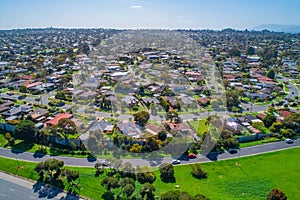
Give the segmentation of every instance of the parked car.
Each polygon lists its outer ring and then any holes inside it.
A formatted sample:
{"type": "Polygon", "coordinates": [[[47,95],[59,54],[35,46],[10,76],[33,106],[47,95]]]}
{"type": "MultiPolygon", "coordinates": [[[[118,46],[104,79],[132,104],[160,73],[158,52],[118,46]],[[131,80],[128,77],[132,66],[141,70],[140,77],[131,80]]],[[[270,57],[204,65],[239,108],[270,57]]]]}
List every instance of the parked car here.
{"type": "Polygon", "coordinates": [[[179,160],[174,160],[173,159],[172,164],[180,164],[182,162],[179,160]]]}
{"type": "Polygon", "coordinates": [[[189,155],[188,153],[188,158],[191,159],[193,159],[197,157],[197,155],[192,153],[190,153],[189,155]]]}
{"type": "Polygon", "coordinates": [[[287,138],[286,140],[285,138],[285,142],[288,144],[290,144],[294,142],[292,139],[287,138]]]}
{"type": "Polygon", "coordinates": [[[230,154],[234,154],[238,152],[238,149],[228,149],[228,151],[230,154]]]}

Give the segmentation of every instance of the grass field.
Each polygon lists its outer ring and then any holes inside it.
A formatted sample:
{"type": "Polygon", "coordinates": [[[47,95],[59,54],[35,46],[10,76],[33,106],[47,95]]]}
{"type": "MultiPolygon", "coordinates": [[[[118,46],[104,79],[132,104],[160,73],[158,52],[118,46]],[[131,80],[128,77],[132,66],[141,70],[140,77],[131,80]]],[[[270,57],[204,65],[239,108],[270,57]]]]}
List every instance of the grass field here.
{"type": "MultiPolygon", "coordinates": [[[[209,163],[203,163],[202,166],[208,173],[208,178],[204,180],[199,180],[192,177],[190,165],[175,166],[175,173],[176,183],[164,183],[160,180],[158,171],[155,171],[157,178],[154,184],[156,187],[156,196],[171,190],[175,190],[175,186],[179,185],[178,190],[187,191],[192,194],[201,193],[213,200],[218,199],[223,200],[250,199],[248,200],[259,199],[265,199],[270,190],[274,187],[281,189],[285,192],[288,198],[292,200],[300,198],[300,191],[298,187],[300,183],[300,172],[299,174],[300,161],[299,156],[300,152],[300,148],[296,148],[287,150],[249,157],[209,163]]],[[[91,168],[83,168],[67,167],[79,171],[80,175],[81,195],[94,199],[100,199],[105,190],[101,185],[104,176],[94,177],[95,170],[91,168]]],[[[22,176],[30,179],[37,180],[38,176],[33,170],[35,163],[11,160],[11,159],[0,158],[0,169],[4,171],[22,176]]],[[[137,183],[136,188],[142,187],[137,183]]]]}

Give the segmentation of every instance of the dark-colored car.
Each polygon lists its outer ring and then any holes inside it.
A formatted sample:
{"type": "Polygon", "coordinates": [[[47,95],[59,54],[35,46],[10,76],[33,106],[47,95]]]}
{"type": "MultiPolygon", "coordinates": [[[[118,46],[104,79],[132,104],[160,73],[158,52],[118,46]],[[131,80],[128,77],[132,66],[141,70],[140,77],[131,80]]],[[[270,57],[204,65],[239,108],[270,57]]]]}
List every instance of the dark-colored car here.
{"type": "Polygon", "coordinates": [[[233,154],[238,153],[238,149],[230,149],[227,151],[231,154],[233,154]]]}

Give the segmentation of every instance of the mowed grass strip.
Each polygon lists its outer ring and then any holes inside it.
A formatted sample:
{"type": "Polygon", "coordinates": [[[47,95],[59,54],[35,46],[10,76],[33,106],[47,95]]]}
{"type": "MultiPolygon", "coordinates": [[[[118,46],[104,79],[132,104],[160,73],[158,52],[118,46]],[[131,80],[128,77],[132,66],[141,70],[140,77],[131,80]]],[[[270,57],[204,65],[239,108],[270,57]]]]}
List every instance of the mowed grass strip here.
{"type": "MultiPolygon", "coordinates": [[[[266,199],[267,194],[275,187],[284,191],[289,199],[299,199],[300,195],[299,187],[300,181],[300,172],[299,174],[300,161],[299,156],[300,152],[300,148],[295,148],[261,155],[236,159],[207,163],[203,163],[202,166],[208,173],[208,178],[203,180],[199,180],[191,176],[191,166],[187,165],[175,166],[175,173],[176,183],[165,183],[161,181],[158,171],[155,171],[157,178],[154,183],[156,190],[156,196],[160,196],[161,194],[171,190],[180,190],[189,192],[191,194],[196,194],[201,193],[213,200],[224,199],[228,200],[245,199],[266,199]]],[[[80,174],[81,195],[94,199],[101,199],[101,195],[105,192],[105,188],[101,186],[101,182],[105,176],[95,177],[95,169],[91,168],[75,167],[66,167],[74,170],[78,170],[80,174]]],[[[37,180],[38,176],[33,170],[37,163],[12,160],[13,159],[0,158],[0,169],[4,171],[28,178],[33,180],[37,180]]],[[[137,184],[138,188],[141,186],[137,184]]]]}

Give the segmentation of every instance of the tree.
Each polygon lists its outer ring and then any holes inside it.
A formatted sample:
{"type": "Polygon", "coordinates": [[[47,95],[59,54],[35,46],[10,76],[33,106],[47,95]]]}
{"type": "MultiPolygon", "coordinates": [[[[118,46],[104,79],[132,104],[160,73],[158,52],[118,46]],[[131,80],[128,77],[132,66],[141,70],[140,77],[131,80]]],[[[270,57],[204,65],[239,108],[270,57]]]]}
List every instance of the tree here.
{"type": "Polygon", "coordinates": [[[153,183],[155,181],[156,177],[154,173],[153,173],[149,167],[145,166],[141,167],[137,167],[136,170],[137,171],[136,176],[137,180],[142,184],[147,183],[145,182],[153,183]]]}
{"type": "Polygon", "coordinates": [[[21,120],[15,127],[15,137],[21,139],[26,140],[30,140],[34,138],[36,132],[36,128],[34,127],[35,123],[29,120],[21,120]]]}
{"type": "Polygon", "coordinates": [[[146,144],[144,146],[145,150],[149,152],[155,151],[159,149],[160,147],[159,143],[161,143],[161,141],[157,140],[154,138],[151,137],[146,139],[146,144]]]}
{"type": "Polygon", "coordinates": [[[134,185],[135,185],[135,180],[131,178],[127,177],[124,178],[119,181],[119,185],[122,187],[123,187],[129,184],[134,185]]]}
{"type": "Polygon", "coordinates": [[[271,129],[269,130],[275,133],[281,132],[280,131],[283,126],[284,125],[280,122],[274,122],[270,128],[271,129]]]}
{"type": "Polygon", "coordinates": [[[163,130],[159,132],[158,135],[158,139],[162,141],[163,141],[167,138],[167,134],[166,131],[163,130]]]}
{"type": "Polygon", "coordinates": [[[110,191],[112,189],[118,188],[119,186],[119,184],[117,178],[111,177],[107,177],[105,178],[104,178],[101,184],[102,185],[106,187],[106,189],[110,191]]]}
{"type": "Polygon", "coordinates": [[[271,127],[274,122],[276,122],[276,117],[272,114],[268,113],[270,114],[268,114],[261,120],[263,121],[265,126],[267,127],[271,127]]]}
{"type": "Polygon", "coordinates": [[[64,162],[62,161],[60,161],[54,158],[50,158],[43,162],[38,163],[35,168],[34,171],[36,171],[39,175],[41,180],[45,181],[47,183],[53,183],[60,178],[60,176],[62,173],[62,167],[64,166],[64,162]]]}
{"type": "Polygon", "coordinates": [[[268,193],[267,200],[287,200],[287,198],[284,192],[276,188],[273,188],[269,194],[268,193]]]}
{"type": "Polygon", "coordinates": [[[247,50],[247,55],[254,55],[255,53],[255,49],[252,47],[248,47],[247,50]]]}
{"type": "Polygon", "coordinates": [[[141,111],[134,114],[134,120],[136,123],[137,124],[143,127],[144,127],[150,118],[149,112],[143,111],[141,111]]]}
{"type": "Polygon", "coordinates": [[[284,119],[283,123],[286,128],[295,129],[299,128],[300,126],[300,113],[292,113],[292,114],[284,119]]]}
{"type": "Polygon", "coordinates": [[[64,91],[58,91],[55,96],[56,99],[65,100],[66,98],[66,96],[64,91]]]}
{"type": "Polygon", "coordinates": [[[144,200],[146,196],[146,199],[150,200],[154,200],[155,199],[154,196],[153,192],[155,191],[155,187],[151,184],[149,183],[145,183],[143,188],[141,189],[140,193],[142,196],[144,200]]]}
{"type": "Polygon", "coordinates": [[[128,184],[124,186],[124,193],[128,196],[129,196],[133,193],[135,189],[134,185],[130,184],[128,184]]]}
{"type": "Polygon", "coordinates": [[[67,139],[69,134],[73,135],[77,133],[76,128],[76,127],[75,123],[71,120],[67,118],[63,118],[58,121],[58,126],[62,131],[62,135],[67,139]]]}
{"type": "Polygon", "coordinates": [[[275,73],[274,69],[270,69],[267,73],[267,77],[273,79],[275,78],[275,73]]]}
{"type": "Polygon", "coordinates": [[[78,48],[78,52],[81,53],[88,54],[90,51],[89,45],[87,43],[83,42],[79,44],[78,48]]]}
{"type": "Polygon", "coordinates": [[[161,195],[161,200],[192,200],[194,199],[193,196],[190,195],[186,192],[184,192],[177,190],[173,191],[170,191],[166,193],[161,195]]]}
{"type": "Polygon", "coordinates": [[[202,168],[200,163],[196,163],[195,165],[191,165],[192,169],[192,170],[191,174],[196,178],[201,179],[203,178],[207,178],[207,172],[203,169],[202,168]]]}
{"type": "Polygon", "coordinates": [[[237,148],[239,147],[239,143],[238,140],[237,140],[233,138],[227,138],[229,139],[225,139],[223,143],[224,148],[227,149],[233,148],[237,148]]]}
{"type": "Polygon", "coordinates": [[[19,89],[19,92],[23,93],[27,93],[28,91],[27,87],[23,85],[21,85],[19,89]]]}
{"type": "Polygon", "coordinates": [[[136,143],[137,144],[133,144],[129,151],[133,153],[140,153],[142,149],[142,146],[136,143]]]}
{"type": "Polygon", "coordinates": [[[234,47],[231,49],[230,49],[228,53],[231,57],[236,56],[240,56],[241,54],[240,50],[238,48],[234,47]]]}
{"type": "Polygon", "coordinates": [[[227,106],[228,108],[232,108],[234,106],[238,107],[240,103],[240,99],[241,93],[238,89],[234,89],[226,91],[226,100],[227,106]]]}
{"type": "Polygon", "coordinates": [[[73,192],[76,191],[75,189],[77,189],[78,192],[80,189],[78,184],[79,183],[75,181],[79,179],[79,172],[75,170],[73,170],[65,169],[64,172],[64,177],[65,175],[68,183],[68,190],[73,192]]]}
{"type": "Polygon", "coordinates": [[[174,174],[174,168],[172,164],[168,163],[164,163],[160,165],[159,168],[161,180],[164,182],[174,182],[175,179],[174,174]]]}
{"type": "Polygon", "coordinates": [[[87,141],[87,145],[88,149],[92,152],[97,152],[98,150],[98,146],[96,145],[98,145],[96,136],[92,134],[92,136],[91,134],[87,141]]]}

